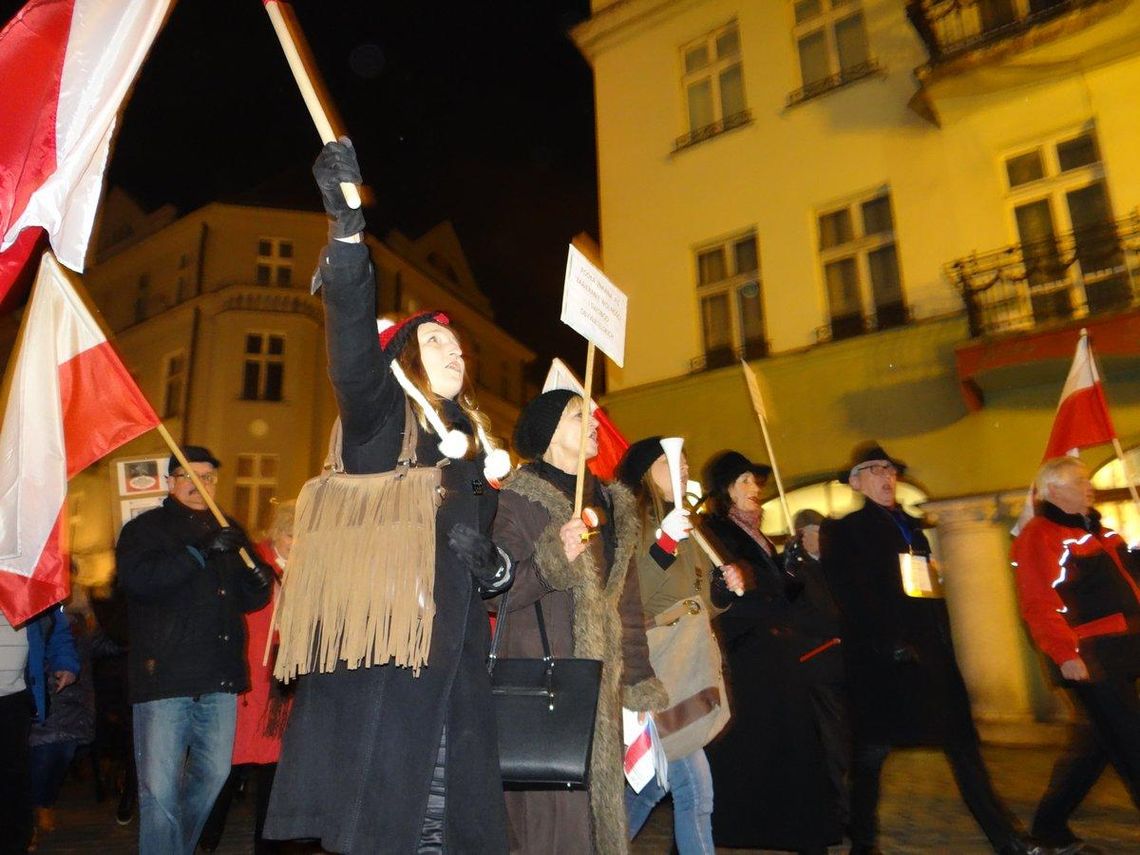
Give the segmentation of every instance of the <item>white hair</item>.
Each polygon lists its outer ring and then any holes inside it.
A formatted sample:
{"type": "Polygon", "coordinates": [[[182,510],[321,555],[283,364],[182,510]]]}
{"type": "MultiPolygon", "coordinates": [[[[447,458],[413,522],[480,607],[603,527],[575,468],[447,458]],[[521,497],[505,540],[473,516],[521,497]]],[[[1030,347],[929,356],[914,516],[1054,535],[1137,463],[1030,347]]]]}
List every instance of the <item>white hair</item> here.
{"type": "Polygon", "coordinates": [[[1075,469],[1086,470],[1085,464],[1078,457],[1060,456],[1049,459],[1042,464],[1035,477],[1034,483],[1039,499],[1047,498],[1051,486],[1058,484],[1065,480],[1068,472],[1075,469]]]}

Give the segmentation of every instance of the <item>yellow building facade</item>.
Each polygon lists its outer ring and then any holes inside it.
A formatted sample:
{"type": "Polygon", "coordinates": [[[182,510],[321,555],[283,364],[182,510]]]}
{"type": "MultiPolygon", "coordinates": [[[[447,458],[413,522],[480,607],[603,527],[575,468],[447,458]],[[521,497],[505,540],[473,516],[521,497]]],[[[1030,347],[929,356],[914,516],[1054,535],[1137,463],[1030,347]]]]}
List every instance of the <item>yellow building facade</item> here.
{"type": "MultiPolygon", "coordinates": [[[[328,228],[322,213],[215,203],[179,218],[166,208],[148,216],[114,190],[104,206],[95,258],[82,279],[129,370],[174,437],[184,444],[207,445],[221,461],[218,504],[256,535],[269,523],[273,501],[294,497],[304,481],[321,471],[337,407],[328,381],[321,298],[310,293],[311,277],[328,228]]],[[[469,371],[476,381],[477,396],[502,444],[510,434],[525,394],[524,370],[535,354],[496,325],[489,301],[474,280],[453,229],[445,222],[414,241],[396,232],[382,240],[366,235],[377,275],[380,313],[395,316],[434,307],[446,311],[463,338],[469,371]]],[[[170,454],[153,430],[73,479],[69,493],[72,549],[82,582],[104,582],[113,570],[113,542],[120,524],[164,494],[164,480],[143,478],[131,486],[129,472],[148,472],[146,462],[170,454]]]]}
{"type": "MultiPolygon", "coordinates": [[[[631,298],[624,369],[608,364],[606,408],[626,435],[682,434],[697,466],[724,447],[766,457],[738,362],[747,358],[765,389],[775,452],[793,504],[841,514],[853,500],[834,478],[856,443],[873,437],[910,465],[911,495],[934,520],[962,667],[978,714],[993,735],[1016,737],[1021,724],[1057,713],[1018,620],[1007,559],[1009,531],[1040,459],[1080,328],[1088,327],[1101,361],[1116,428],[1126,449],[1140,442],[1140,156],[1134,144],[1140,132],[1140,4],[1134,0],[911,0],[779,0],[745,4],[722,0],[598,0],[572,35],[595,72],[602,249],[607,273],[631,298]]],[[[1084,453],[1094,470],[1112,461],[1108,447],[1084,453]]],[[[1098,485],[1122,487],[1116,467],[1099,474],[1098,485]]],[[[1136,512],[1116,503],[1108,509],[1132,525],[1136,512]]],[[[765,527],[780,531],[783,517],[774,507],[765,527]]]]}

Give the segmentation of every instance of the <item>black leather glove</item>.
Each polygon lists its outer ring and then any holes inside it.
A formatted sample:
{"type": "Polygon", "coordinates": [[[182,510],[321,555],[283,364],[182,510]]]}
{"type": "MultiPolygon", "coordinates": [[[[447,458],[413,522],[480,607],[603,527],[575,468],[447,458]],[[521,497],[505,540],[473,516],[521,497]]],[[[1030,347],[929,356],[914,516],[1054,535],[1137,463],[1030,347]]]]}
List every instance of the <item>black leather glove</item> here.
{"type": "Polygon", "coordinates": [[[348,137],[341,137],[338,141],[326,144],[314,163],[312,171],[321,192],[324,208],[330,219],[329,239],[348,237],[364,230],[365,222],[363,210],[350,208],[340,187],[341,183],[362,184],[362,178],[354,148],[348,137]]]}
{"type": "Polygon", "coordinates": [[[256,578],[258,591],[263,590],[269,586],[275,575],[271,567],[263,562],[259,561],[255,556],[254,561],[255,566],[250,569],[256,578]]]}
{"type": "Polygon", "coordinates": [[[229,552],[236,551],[245,545],[245,538],[240,530],[231,526],[226,526],[211,533],[202,539],[197,545],[200,550],[208,554],[218,552],[229,552]]]}
{"type": "Polygon", "coordinates": [[[466,524],[457,523],[448,532],[448,543],[451,550],[469,570],[482,588],[489,589],[501,589],[508,579],[509,563],[497,548],[492,540],[466,524]]]}

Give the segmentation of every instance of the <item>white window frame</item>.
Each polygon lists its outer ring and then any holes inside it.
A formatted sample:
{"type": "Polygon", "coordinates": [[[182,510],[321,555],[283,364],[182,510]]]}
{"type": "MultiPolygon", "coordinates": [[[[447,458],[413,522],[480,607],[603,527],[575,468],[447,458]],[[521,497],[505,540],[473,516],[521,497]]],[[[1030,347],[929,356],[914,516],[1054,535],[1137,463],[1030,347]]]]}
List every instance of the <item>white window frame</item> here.
{"type": "Polygon", "coordinates": [[[836,31],[836,25],[858,13],[863,15],[863,34],[866,47],[867,63],[875,64],[867,27],[866,12],[862,0],[820,0],[822,8],[819,14],[800,23],[795,22],[795,7],[797,0],[789,0],[788,7],[792,25],[792,46],[798,80],[803,89],[820,87],[821,92],[831,88],[827,83],[848,69],[841,67],[836,31]],[[813,81],[804,80],[800,54],[801,39],[823,30],[827,49],[829,76],[813,81]]]}
{"type": "Polygon", "coordinates": [[[732,19],[719,27],[681,46],[679,52],[683,114],[683,124],[686,136],[694,139],[703,138],[702,131],[712,134],[715,128],[725,129],[726,120],[745,117],[748,113],[747,94],[743,78],[743,47],[739,25],[737,19],[732,19]],[[721,94],[721,73],[734,65],[741,65],[743,103],[742,110],[729,116],[723,114],[721,94]],[[712,122],[700,127],[692,127],[690,115],[689,87],[705,79],[711,80],[712,122]],[[737,30],[738,52],[725,58],[717,58],[716,47],[717,39],[730,30],[737,30]],[[708,51],[709,61],[707,65],[692,72],[686,71],[686,54],[703,44],[708,51]]]}
{"type": "Polygon", "coordinates": [[[186,383],[188,375],[187,353],[184,348],[166,354],[163,358],[162,404],[160,412],[163,419],[180,417],[184,415],[185,409],[186,383]],[[181,360],[181,367],[176,371],[173,366],[177,360],[181,360]],[[176,391],[171,391],[176,386],[176,391]]]}
{"type": "MultiPolygon", "coordinates": [[[[1056,239],[1075,231],[1066,195],[1099,184],[1103,187],[1112,212],[1112,200],[1107,181],[1102,148],[1096,126],[1089,122],[1041,137],[1031,144],[1018,146],[1002,153],[997,164],[1006,193],[1007,223],[1011,245],[1020,245],[1022,241],[1017,221],[1017,208],[1041,201],[1047,201],[1056,239]],[[1090,134],[1097,149],[1098,161],[1066,171],[1061,170],[1058,145],[1090,134]],[[1035,151],[1040,152],[1043,169],[1043,177],[1015,186],[1010,185],[1007,164],[1009,160],[1035,151]]],[[[1068,291],[1073,317],[1085,317],[1088,313],[1087,295],[1083,292],[1087,271],[1079,277],[1066,270],[1066,286],[1058,289],[1068,291]]],[[[1025,325],[1032,325],[1034,316],[1030,294],[1027,289],[1021,296],[1025,325]]]]}
{"type": "Polygon", "coordinates": [[[279,455],[262,453],[243,453],[237,455],[234,483],[234,506],[235,515],[254,535],[268,526],[273,512],[268,510],[265,521],[258,518],[257,511],[261,504],[262,493],[268,490],[270,501],[277,496],[280,461],[279,455]],[[268,460],[273,460],[273,475],[263,475],[263,463],[268,460]],[[240,474],[244,462],[249,462],[251,474],[245,475],[240,474]],[[248,490],[248,504],[243,508],[246,501],[239,498],[243,490],[248,490]]]}
{"type": "Polygon", "coordinates": [[[701,353],[706,356],[711,352],[707,341],[704,316],[704,301],[709,298],[724,295],[728,298],[730,323],[730,347],[736,352],[743,352],[746,345],[743,320],[739,303],[739,292],[742,287],[754,283],[759,292],[762,332],[760,340],[765,353],[767,349],[767,314],[765,310],[760,243],[756,228],[752,227],[693,247],[692,257],[694,266],[693,277],[696,283],[698,316],[701,340],[701,353]],[[720,248],[724,254],[726,263],[726,278],[709,283],[701,283],[700,261],[701,255],[720,248]],[[754,241],[756,256],[756,270],[740,271],[735,269],[736,263],[735,246],[749,237],[754,241]]]}
{"type": "Polygon", "coordinates": [[[909,311],[903,275],[892,190],[889,185],[882,185],[819,208],[814,213],[815,236],[818,266],[829,330],[834,322],[826,270],[829,264],[854,257],[859,281],[860,309],[864,331],[869,331],[867,321],[877,314],[878,306],[875,301],[870,264],[870,253],[894,245],[899,284],[900,298],[905,311],[909,311]],[[852,240],[829,248],[822,247],[821,218],[846,210],[848,210],[853,230],[852,240]],[[862,207],[866,203],[883,197],[887,198],[891,214],[891,231],[867,234],[862,207]]]}
{"type": "Polygon", "coordinates": [[[285,401],[285,375],[287,344],[287,337],[283,331],[275,330],[253,329],[244,331],[242,335],[241,383],[240,396],[241,400],[250,401],[276,402],[285,401]],[[266,398],[269,366],[274,364],[281,364],[281,394],[279,398],[266,398]],[[258,367],[258,378],[256,394],[251,397],[246,395],[246,368],[251,363],[256,363],[258,367]],[[259,336],[262,341],[261,353],[251,353],[247,351],[248,339],[252,336],[259,336]],[[277,354],[268,353],[271,339],[279,339],[281,343],[281,352],[277,354]]]}
{"type": "Polygon", "coordinates": [[[257,238],[257,253],[255,267],[255,283],[264,287],[290,288],[294,285],[293,274],[294,270],[295,244],[292,238],[261,236],[257,238]],[[287,271],[287,283],[280,283],[279,279],[282,271],[287,271]],[[261,281],[261,272],[264,268],[268,281],[261,281]],[[263,244],[269,244],[269,253],[263,252],[263,244]],[[288,246],[288,253],[283,255],[282,248],[288,246]]]}

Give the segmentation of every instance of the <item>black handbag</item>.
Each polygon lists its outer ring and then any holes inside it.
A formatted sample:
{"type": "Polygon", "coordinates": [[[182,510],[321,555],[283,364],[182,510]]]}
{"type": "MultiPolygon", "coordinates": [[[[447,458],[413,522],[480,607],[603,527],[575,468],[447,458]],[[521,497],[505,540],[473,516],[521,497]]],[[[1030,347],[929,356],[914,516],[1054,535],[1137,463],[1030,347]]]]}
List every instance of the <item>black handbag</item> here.
{"type": "Polygon", "coordinates": [[[584,789],[588,786],[591,756],[602,663],[592,659],[556,659],[552,656],[540,602],[534,603],[544,654],[542,659],[498,658],[497,652],[507,618],[508,591],[501,598],[487,666],[490,677],[497,721],[500,764],[503,782],[508,789],[544,789],[555,788],[584,789]]]}

